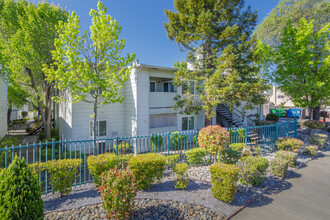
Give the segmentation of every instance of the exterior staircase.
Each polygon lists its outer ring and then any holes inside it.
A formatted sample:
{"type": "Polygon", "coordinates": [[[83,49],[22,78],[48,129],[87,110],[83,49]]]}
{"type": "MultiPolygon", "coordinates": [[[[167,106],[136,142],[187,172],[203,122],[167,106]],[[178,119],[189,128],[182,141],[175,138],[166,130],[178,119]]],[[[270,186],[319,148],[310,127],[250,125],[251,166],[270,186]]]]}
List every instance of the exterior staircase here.
{"type": "Polygon", "coordinates": [[[247,117],[244,117],[242,112],[241,112],[235,108],[231,112],[229,106],[226,104],[220,104],[216,109],[217,118],[216,116],[217,124],[218,124],[224,127],[234,127],[251,126],[255,126],[255,122],[251,119],[247,117]]]}

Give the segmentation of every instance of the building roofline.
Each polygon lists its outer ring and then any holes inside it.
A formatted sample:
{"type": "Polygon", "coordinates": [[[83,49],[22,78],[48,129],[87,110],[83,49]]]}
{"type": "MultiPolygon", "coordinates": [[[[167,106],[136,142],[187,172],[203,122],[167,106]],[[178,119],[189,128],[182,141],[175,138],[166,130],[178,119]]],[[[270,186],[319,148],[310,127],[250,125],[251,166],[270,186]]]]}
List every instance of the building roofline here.
{"type": "Polygon", "coordinates": [[[151,69],[156,69],[165,70],[176,71],[179,69],[170,67],[159,66],[144,64],[140,64],[141,67],[151,69]]]}

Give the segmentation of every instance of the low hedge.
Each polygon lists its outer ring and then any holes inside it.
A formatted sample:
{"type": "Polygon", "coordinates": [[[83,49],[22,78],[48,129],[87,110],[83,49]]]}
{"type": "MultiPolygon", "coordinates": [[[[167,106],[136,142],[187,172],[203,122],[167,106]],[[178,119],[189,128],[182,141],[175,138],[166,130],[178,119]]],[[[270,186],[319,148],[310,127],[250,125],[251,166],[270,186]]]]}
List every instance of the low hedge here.
{"type": "Polygon", "coordinates": [[[170,155],[165,157],[166,161],[166,163],[170,168],[174,170],[175,166],[180,159],[180,155],[178,154],[174,155],[170,155]]]}
{"type": "Polygon", "coordinates": [[[243,148],[247,145],[244,143],[233,143],[229,145],[229,148],[233,149],[233,150],[242,152],[243,148]]]}
{"type": "Polygon", "coordinates": [[[229,203],[233,201],[236,193],[236,183],[238,180],[239,169],[237,166],[228,164],[218,163],[216,163],[212,165],[211,164],[210,169],[212,185],[212,193],[214,197],[218,199],[229,203]]]}
{"type": "Polygon", "coordinates": [[[318,146],[314,145],[308,145],[310,146],[306,146],[302,153],[305,156],[311,157],[313,158],[317,156],[317,154],[318,146]]]}
{"type": "Polygon", "coordinates": [[[160,135],[152,134],[151,138],[152,152],[157,153],[155,152],[159,152],[162,149],[163,145],[163,137],[160,135]]]}
{"type": "Polygon", "coordinates": [[[181,164],[176,164],[174,171],[176,175],[175,184],[176,182],[175,187],[177,189],[183,189],[187,188],[189,181],[187,172],[188,168],[188,164],[186,163],[179,163],[181,164]]]}
{"type": "Polygon", "coordinates": [[[129,155],[125,155],[125,156],[121,155],[117,155],[113,153],[107,153],[105,154],[101,154],[96,156],[92,155],[88,157],[87,162],[88,168],[92,177],[94,178],[94,182],[97,186],[98,185],[102,182],[100,182],[100,177],[103,172],[107,171],[116,167],[119,169],[123,169],[127,168],[129,159],[133,156],[129,155]]]}
{"type": "Polygon", "coordinates": [[[290,168],[291,167],[295,167],[297,163],[298,155],[297,153],[289,151],[280,150],[275,153],[275,158],[281,158],[287,160],[288,160],[290,168]]]}
{"type": "Polygon", "coordinates": [[[177,131],[175,131],[170,134],[170,138],[172,150],[179,150],[183,148],[186,144],[187,139],[187,135],[181,134],[177,131]]]}
{"type": "Polygon", "coordinates": [[[219,158],[220,162],[227,164],[236,164],[241,157],[241,152],[234,150],[230,148],[225,148],[227,149],[222,149],[219,153],[219,158]]]}
{"type": "Polygon", "coordinates": [[[327,141],[327,135],[323,134],[311,134],[308,139],[309,144],[313,145],[317,145],[318,146],[321,151],[325,145],[327,141]]]}
{"type": "Polygon", "coordinates": [[[163,173],[165,169],[166,161],[165,156],[159,154],[151,153],[146,153],[148,154],[143,154],[132,157],[129,161],[129,168],[132,172],[136,180],[139,189],[149,189],[156,180],[160,181],[162,177],[163,173]]]}
{"type": "Polygon", "coordinates": [[[279,177],[284,177],[286,175],[288,168],[288,167],[290,161],[289,160],[282,157],[275,157],[274,159],[270,161],[270,168],[272,175],[279,177]]]}
{"type": "Polygon", "coordinates": [[[200,148],[194,148],[187,151],[186,151],[185,155],[186,153],[188,163],[193,166],[198,166],[202,164],[203,163],[203,159],[207,154],[206,150],[202,148],[198,147],[200,148]]]}
{"type": "Polygon", "coordinates": [[[276,142],[278,151],[279,150],[283,150],[296,152],[300,149],[301,149],[304,143],[304,142],[298,139],[291,137],[280,137],[282,138],[278,138],[276,142]]]}
{"type": "Polygon", "coordinates": [[[263,180],[267,169],[269,165],[269,163],[267,159],[263,157],[245,156],[247,157],[243,157],[239,160],[238,165],[240,169],[239,174],[241,183],[244,184],[250,184],[254,186],[258,186],[263,180]]]}
{"type": "Polygon", "coordinates": [[[311,129],[321,129],[325,128],[325,123],[317,120],[309,120],[311,121],[307,121],[303,123],[305,126],[311,129]]]}
{"type": "Polygon", "coordinates": [[[120,154],[127,154],[125,153],[129,152],[130,148],[130,144],[126,142],[123,141],[123,142],[118,143],[118,146],[116,143],[114,146],[114,151],[117,155],[117,153],[120,154]],[[117,149],[118,147],[118,151],[117,149]]]}

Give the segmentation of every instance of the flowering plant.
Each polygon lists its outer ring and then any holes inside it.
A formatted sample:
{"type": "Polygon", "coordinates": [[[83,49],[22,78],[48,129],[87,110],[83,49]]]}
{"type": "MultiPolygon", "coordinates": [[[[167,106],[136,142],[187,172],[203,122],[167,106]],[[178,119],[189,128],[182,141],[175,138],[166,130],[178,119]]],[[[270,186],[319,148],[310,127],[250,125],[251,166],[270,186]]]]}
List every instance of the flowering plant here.
{"type": "Polygon", "coordinates": [[[325,127],[325,123],[320,121],[315,120],[312,120],[304,122],[304,125],[309,128],[312,129],[323,129],[325,127]]]}
{"type": "Polygon", "coordinates": [[[304,142],[298,139],[290,137],[280,137],[282,138],[278,138],[277,142],[276,140],[277,148],[278,150],[282,150],[291,151],[297,152],[303,146],[304,142]]]}
{"type": "Polygon", "coordinates": [[[225,128],[218,125],[214,125],[212,126],[208,126],[200,130],[199,134],[198,135],[198,145],[208,151],[208,152],[216,157],[218,152],[229,144],[229,140],[230,136],[228,131],[225,128]]]}
{"type": "Polygon", "coordinates": [[[123,170],[119,170],[116,166],[115,168],[103,173],[101,176],[101,185],[97,188],[101,194],[102,200],[103,200],[104,208],[108,212],[107,219],[129,219],[133,213],[133,201],[136,195],[137,189],[137,185],[134,177],[131,171],[127,169],[123,170]]]}

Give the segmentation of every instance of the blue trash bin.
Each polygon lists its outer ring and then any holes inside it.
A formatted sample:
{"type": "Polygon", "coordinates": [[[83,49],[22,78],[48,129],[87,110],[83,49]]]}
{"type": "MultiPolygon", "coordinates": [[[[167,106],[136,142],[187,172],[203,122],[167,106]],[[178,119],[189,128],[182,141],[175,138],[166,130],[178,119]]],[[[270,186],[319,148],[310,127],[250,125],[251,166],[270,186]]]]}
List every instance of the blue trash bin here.
{"type": "Polygon", "coordinates": [[[288,117],[295,118],[293,117],[297,118],[300,118],[301,116],[301,109],[288,109],[287,112],[287,117],[288,117]]]}

